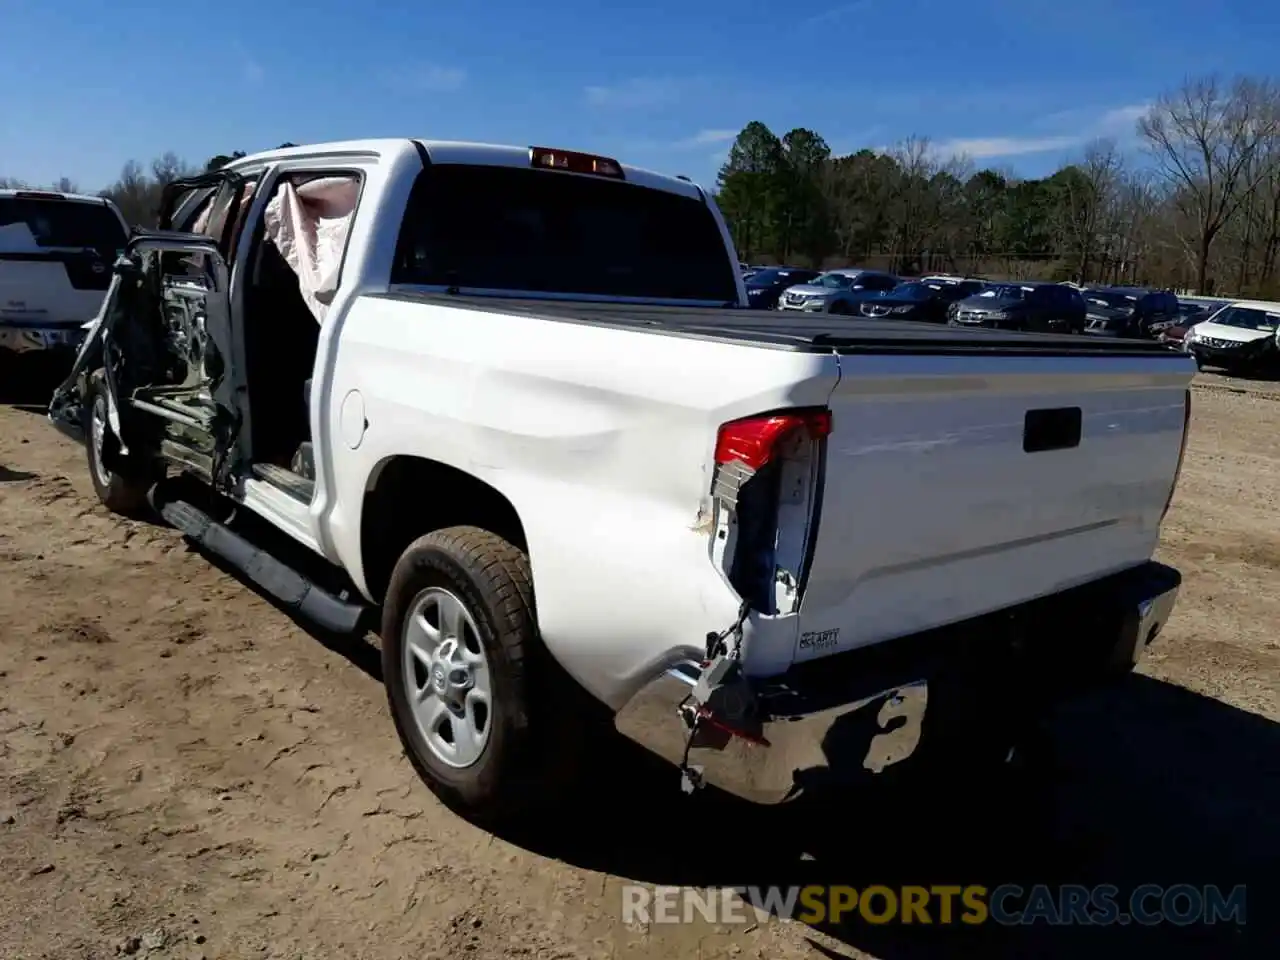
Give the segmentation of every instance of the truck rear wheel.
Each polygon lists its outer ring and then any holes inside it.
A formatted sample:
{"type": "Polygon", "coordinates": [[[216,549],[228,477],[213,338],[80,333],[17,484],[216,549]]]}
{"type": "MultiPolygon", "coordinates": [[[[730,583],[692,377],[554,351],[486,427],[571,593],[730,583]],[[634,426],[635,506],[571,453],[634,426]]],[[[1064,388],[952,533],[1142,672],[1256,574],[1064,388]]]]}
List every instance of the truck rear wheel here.
{"type": "Polygon", "coordinates": [[[107,390],[100,374],[95,374],[89,380],[84,407],[84,432],[90,478],[98,498],[111,511],[127,517],[138,517],[148,510],[147,495],[156,478],[156,472],[149,461],[134,454],[126,456],[121,453],[119,438],[115,436],[109,424],[107,390]]]}
{"type": "Polygon", "coordinates": [[[479,528],[462,526],[440,530],[419,538],[406,549],[395,566],[385,600],[381,633],[383,674],[393,718],[404,749],[420,776],[445,804],[476,821],[507,819],[553,796],[568,777],[564,762],[574,753],[572,736],[557,694],[556,668],[537,635],[530,567],[525,553],[502,538],[479,528]]]}

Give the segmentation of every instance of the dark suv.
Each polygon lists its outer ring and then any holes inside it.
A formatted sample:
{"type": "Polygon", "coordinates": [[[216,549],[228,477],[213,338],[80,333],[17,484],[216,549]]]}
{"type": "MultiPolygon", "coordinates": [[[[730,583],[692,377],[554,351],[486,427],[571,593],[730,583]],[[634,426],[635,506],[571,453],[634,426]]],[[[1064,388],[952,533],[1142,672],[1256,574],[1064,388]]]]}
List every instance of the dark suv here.
{"type": "Polygon", "coordinates": [[[980,292],[953,305],[948,311],[949,324],[963,326],[979,326],[1022,331],[1080,333],[1084,331],[1086,310],[1085,303],[1079,292],[1070,286],[1048,282],[1010,282],[991,282],[980,292]]]}
{"type": "Polygon", "coordinates": [[[783,266],[763,268],[752,274],[744,280],[749,306],[754,309],[775,309],[783,291],[792,286],[806,283],[818,276],[820,271],[783,266]]]}
{"type": "MultiPolygon", "coordinates": [[[[868,295],[856,304],[858,314],[867,317],[900,319],[939,323],[946,323],[949,306],[979,292],[987,284],[978,280],[944,281],[906,281],[889,291],[868,295]]],[[[830,312],[837,312],[833,307],[830,312]]]]}
{"type": "Polygon", "coordinates": [[[1155,338],[1166,329],[1176,325],[1180,319],[1179,303],[1175,295],[1169,292],[1132,288],[1108,287],[1104,288],[1089,288],[1082,291],[1087,307],[1087,333],[1100,336],[1146,339],[1155,338]]]}

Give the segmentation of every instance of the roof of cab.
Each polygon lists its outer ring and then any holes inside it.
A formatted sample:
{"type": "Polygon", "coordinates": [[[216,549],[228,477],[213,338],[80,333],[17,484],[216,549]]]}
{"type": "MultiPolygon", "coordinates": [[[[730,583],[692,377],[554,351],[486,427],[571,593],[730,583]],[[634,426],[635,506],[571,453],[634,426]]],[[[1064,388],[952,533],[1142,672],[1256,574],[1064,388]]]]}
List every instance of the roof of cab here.
{"type": "Polygon", "coordinates": [[[1269,301],[1237,300],[1225,301],[1229,306],[1275,313],[1280,311],[1280,302],[1269,301]]]}
{"type": "MultiPolygon", "coordinates": [[[[529,168],[530,164],[530,147],[414,138],[384,138],[320,143],[276,149],[252,154],[238,159],[227,165],[229,170],[292,158],[371,154],[390,156],[416,151],[421,144],[433,164],[470,164],[529,168]]],[[[689,180],[636,167],[618,161],[628,182],[701,200],[706,196],[699,186],[689,180]]]]}
{"type": "Polygon", "coordinates": [[[109,199],[100,196],[71,193],[35,188],[29,189],[23,188],[21,189],[0,189],[0,196],[5,198],[20,197],[90,203],[100,205],[109,205],[109,199]]]}

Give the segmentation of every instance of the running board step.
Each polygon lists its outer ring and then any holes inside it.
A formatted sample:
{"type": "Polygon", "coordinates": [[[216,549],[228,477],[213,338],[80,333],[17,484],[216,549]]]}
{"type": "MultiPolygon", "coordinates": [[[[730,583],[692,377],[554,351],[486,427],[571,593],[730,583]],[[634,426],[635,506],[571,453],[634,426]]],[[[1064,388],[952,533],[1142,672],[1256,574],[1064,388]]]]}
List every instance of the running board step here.
{"type": "Polygon", "coordinates": [[[270,464],[254,463],[251,469],[257,478],[270,484],[301,503],[310,504],[314,494],[315,482],[288,469],[270,464]]]}
{"type": "Polygon", "coordinates": [[[365,611],[364,605],[349,602],[335,596],[231,530],[188,502],[177,499],[153,504],[164,519],[186,536],[210,552],[220,557],[290,609],[331,632],[341,634],[354,633],[365,611]]]}

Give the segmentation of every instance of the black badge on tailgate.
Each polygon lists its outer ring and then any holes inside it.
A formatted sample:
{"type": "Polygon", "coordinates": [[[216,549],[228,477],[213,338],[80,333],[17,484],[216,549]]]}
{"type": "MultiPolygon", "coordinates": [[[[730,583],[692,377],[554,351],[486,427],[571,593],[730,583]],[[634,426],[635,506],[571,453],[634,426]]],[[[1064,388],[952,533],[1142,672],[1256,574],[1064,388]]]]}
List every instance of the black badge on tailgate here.
{"type": "Polygon", "coordinates": [[[839,628],[808,632],[801,635],[799,646],[800,650],[823,650],[835,648],[838,642],[839,628]]]}

